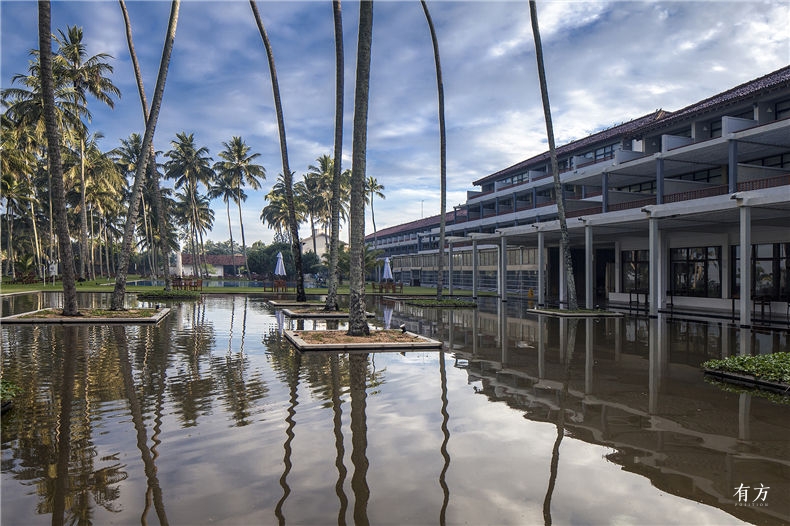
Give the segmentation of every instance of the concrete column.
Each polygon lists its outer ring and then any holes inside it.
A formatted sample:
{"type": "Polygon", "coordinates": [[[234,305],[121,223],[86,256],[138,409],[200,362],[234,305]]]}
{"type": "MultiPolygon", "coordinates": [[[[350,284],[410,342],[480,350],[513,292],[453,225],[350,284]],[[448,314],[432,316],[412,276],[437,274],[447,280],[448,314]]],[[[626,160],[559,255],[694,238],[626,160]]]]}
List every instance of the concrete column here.
{"type": "Polygon", "coordinates": [[[751,399],[752,394],[746,393],[741,393],[739,396],[739,429],[738,438],[741,440],[748,441],[751,437],[750,429],[751,399]]]}
{"type": "Polygon", "coordinates": [[[453,243],[449,241],[448,246],[449,246],[448,253],[448,294],[452,297],[453,291],[453,243]]]}
{"type": "Polygon", "coordinates": [[[604,213],[608,212],[608,207],[609,203],[608,196],[608,173],[603,171],[601,179],[602,203],[602,212],[604,213]]]}
{"type": "Polygon", "coordinates": [[[546,347],[544,335],[546,328],[546,321],[544,316],[539,314],[538,319],[538,378],[542,380],[545,376],[545,355],[546,347]]]}
{"type": "Polygon", "coordinates": [[[740,327],[750,327],[752,323],[751,314],[752,278],[751,221],[751,208],[743,205],[740,209],[740,276],[741,280],[740,287],[740,327]]]}
{"type": "Polygon", "coordinates": [[[649,218],[649,265],[650,269],[649,290],[648,303],[649,301],[649,316],[653,317],[657,316],[660,298],[659,289],[659,281],[662,262],[660,259],[660,245],[658,223],[658,219],[649,218]]]}
{"type": "Polygon", "coordinates": [[[544,232],[538,232],[538,252],[537,256],[538,274],[538,307],[545,307],[545,247],[544,232]]]}
{"type": "Polygon", "coordinates": [[[622,266],[622,253],[621,244],[618,240],[615,243],[615,292],[618,293],[622,292],[622,282],[621,278],[622,266]]]}
{"type": "Polygon", "coordinates": [[[594,341],[594,323],[593,319],[588,317],[585,321],[585,327],[586,331],[585,338],[585,394],[588,395],[593,394],[593,371],[594,357],[593,353],[594,341]]]}
{"type": "Polygon", "coordinates": [[[729,193],[733,193],[737,192],[738,178],[738,165],[737,161],[738,157],[738,143],[734,140],[728,140],[728,183],[729,187],[728,189],[729,193]]]}
{"type": "Polygon", "coordinates": [[[478,293],[478,248],[477,241],[473,239],[472,244],[472,295],[473,299],[477,299],[478,293]]]}
{"type": "Polygon", "coordinates": [[[593,237],[592,226],[586,223],[585,228],[585,308],[590,309],[594,308],[593,258],[594,253],[593,248],[593,237]]]}
{"type": "Polygon", "coordinates": [[[567,279],[566,266],[564,260],[564,256],[562,252],[562,248],[560,245],[559,256],[559,299],[560,305],[567,302],[567,279]]]}
{"type": "Polygon", "coordinates": [[[656,159],[656,204],[663,204],[664,192],[664,160],[661,156],[656,159]]]}
{"type": "Polygon", "coordinates": [[[507,240],[505,236],[501,236],[499,254],[499,270],[498,274],[499,282],[499,292],[501,301],[506,302],[507,300],[507,240]]]}

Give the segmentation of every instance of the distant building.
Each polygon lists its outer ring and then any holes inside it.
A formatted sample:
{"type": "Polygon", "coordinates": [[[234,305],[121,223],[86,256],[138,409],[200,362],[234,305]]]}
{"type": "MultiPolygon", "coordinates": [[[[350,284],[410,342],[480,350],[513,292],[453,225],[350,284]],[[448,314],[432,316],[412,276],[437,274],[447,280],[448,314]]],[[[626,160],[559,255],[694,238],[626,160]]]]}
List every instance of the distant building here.
{"type": "MultiPolygon", "coordinates": [[[[315,244],[316,254],[320,257],[329,252],[329,246],[331,241],[330,236],[324,233],[318,233],[315,237],[316,242],[315,244]]],[[[312,252],[314,248],[313,241],[313,235],[302,240],[302,247],[303,252],[312,252]]]]}
{"type": "MultiPolygon", "coordinates": [[[[667,309],[695,309],[736,312],[741,325],[751,326],[754,304],[784,314],[790,293],[790,67],[786,67],[674,112],[660,110],[557,148],[579,305],[590,307],[603,303],[629,304],[637,297],[652,315],[667,309]]],[[[466,203],[447,215],[447,246],[443,247],[445,286],[496,291],[504,300],[509,295],[534,296],[539,304],[563,303],[568,298],[559,251],[560,232],[548,151],[474,181],[479,190],[468,192],[466,203]]],[[[439,228],[438,216],[377,231],[376,244],[390,255],[396,279],[426,285],[436,285],[439,228]]],[[[365,241],[373,245],[372,233],[365,241]]]]}
{"type": "MultiPolygon", "coordinates": [[[[234,269],[237,274],[244,265],[244,256],[238,254],[233,256],[227,255],[212,255],[200,256],[199,261],[200,266],[205,262],[208,266],[208,272],[209,276],[222,277],[234,276],[234,269]]],[[[194,273],[193,260],[192,254],[185,253],[181,253],[181,270],[176,272],[177,274],[190,275],[194,273]]]]}

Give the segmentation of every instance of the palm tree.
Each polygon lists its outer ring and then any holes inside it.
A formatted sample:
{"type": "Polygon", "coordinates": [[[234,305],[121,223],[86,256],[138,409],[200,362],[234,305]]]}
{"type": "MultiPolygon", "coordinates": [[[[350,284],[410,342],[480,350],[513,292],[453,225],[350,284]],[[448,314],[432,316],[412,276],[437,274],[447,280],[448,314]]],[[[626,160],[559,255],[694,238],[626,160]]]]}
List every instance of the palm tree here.
{"type": "MultiPolygon", "coordinates": [[[[132,62],[141,103],[143,114],[143,118],[147,122],[149,115],[148,105],[142,80],[142,76],[133,41],[132,35],[131,24],[124,0],[119,0],[120,5],[124,19],[128,46],[132,62]]],[[[163,232],[173,230],[168,227],[164,210],[162,194],[159,183],[159,173],[156,169],[149,172],[151,180],[153,201],[156,211],[158,222],[163,232]]],[[[171,281],[169,271],[169,253],[172,247],[162,244],[161,249],[165,261],[164,266],[165,290],[171,290],[171,281]]],[[[152,144],[150,152],[151,158],[149,163],[155,164],[155,152],[152,144]]],[[[160,238],[165,244],[166,235],[160,238]]]]}
{"type": "Polygon", "coordinates": [[[270,71],[275,108],[277,117],[285,186],[285,196],[289,214],[289,226],[291,237],[291,244],[297,276],[297,302],[306,302],[306,297],[304,289],[304,275],[302,263],[301,243],[299,237],[299,228],[294,201],[292,174],[289,167],[284,120],[281,100],[273,54],[269,39],[254,0],[249,1],[266,51],[270,71]]]}
{"type": "Polygon", "coordinates": [[[365,182],[366,194],[365,200],[366,204],[370,204],[372,223],[374,231],[374,249],[377,249],[377,231],[375,221],[375,216],[373,206],[373,200],[375,196],[385,200],[385,195],[383,194],[384,186],[378,183],[377,179],[372,176],[368,176],[365,182]]]}
{"type": "Polygon", "coordinates": [[[56,222],[58,233],[61,260],[63,264],[63,315],[70,316],[79,315],[76,290],[75,273],[69,233],[68,229],[60,149],[61,141],[56,119],[55,106],[55,95],[52,66],[51,29],[51,7],[48,0],[40,0],[38,12],[39,46],[40,50],[41,88],[48,149],[49,171],[52,175],[53,187],[53,197],[55,204],[56,222]]]}
{"type": "Polygon", "coordinates": [[[328,290],[325,306],[326,310],[338,310],[337,291],[337,272],[339,249],[341,173],[343,130],[344,66],[341,4],[340,0],[333,0],[333,11],[335,46],[335,74],[336,78],[335,101],[335,119],[334,142],[333,163],[330,205],[330,246],[328,290]]]}
{"type": "Polygon", "coordinates": [[[422,5],[430,31],[434,54],[437,80],[439,124],[440,130],[440,190],[441,194],[440,201],[440,233],[436,299],[441,301],[443,288],[444,249],[445,243],[446,215],[446,136],[444,102],[444,93],[438,41],[434,25],[425,0],[421,0],[422,5]]]}
{"type": "Polygon", "coordinates": [[[256,191],[261,187],[259,179],[266,179],[265,169],[263,165],[255,164],[254,160],[260,157],[260,153],[250,153],[250,148],[241,137],[234,136],[229,143],[223,141],[224,150],[218,154],[222,160],[215,164],[214,169],[220,177],[230,177],[231,185],[236,191],[236,195],[231,197],[238,207],[244,262],[248,280],[250,276],[248,263],[241,204],[247,197],[242,188],[246,185],[256,191]]]}
{"type": "MultiPolygon", "coordinates": [[[[114,104],[111,95],[120,96],[120,91],[106,75],[112,73],[113,67],[105,61],[111,59],[111,55],[103,53],[88,57],[86,48],[83,42],[83,29],[76,26],[70,26],[65,33],[58,29],[59,36],[54,37],[59,47],[58,54],[63,60],[57,61],[59,75],[71,82],[80,100],[85,101],[86,92],[113,108],[114,104]]],[[[81,167],[80,178],[80,249],[81,253],[79,269],[79,278],[83,281],[86,277],[85,268],[88,252],[88,234],[86,196],[86,187],[84,159],[85,151],[85,129],[79,138],[81,167]]],[[[86,116],[90,121],[90,114],[86,111],[86,116]]]]}
{"type": "Polygon", "coordinates": [[[230,212],[230,202],[237,198],[246,200],[247,196],[243,191],[237,189],[234,183],[233,177],[227,172],[224,174],[217,173],[217,177],[214,183],[210,186],[207,194],[210,199],[221,198],[226,205],[231,251],[231,258],[234,270],[234,277],[236,274],[236,268],[234,260],[235,253],[233,240],[231,219],[230,212]]]}
{"type": "MultiPolygon", "coordinates": [[[[170,159],[164,165],[168,179],[175,179],[174,185],[176,189],[183,188],[185,195],[190,199],[191,205],[188,222],[192,225],[192,234],[202,238],[200,231],[197,227],[199,222],[198,209],[198,203],[202,198],[199,192],[199,185],[201,184],[208,188],[215,177],[211,164],[212,159],[208,156],[209,150],[205,147],[196,147],[193,134],[182,132],[176,135],[177,141],[171,141],[172,149],[164,155],[170,159]]],[[[199,253],[194,254],[196,261],[202,251],[202,241],[197,243],[197,248],[201,248],[199,253]]]]}
{"type": "MultiPolygon", "coordinates": [[[[310,225],[313,242],[313,252],[317,254],[316,222],[327,217],[328,203],[326,198],[328,194],[325,184],[327,180],[321,176],[322,174],[314,170],[304,173],[303,180],[294,185],[294,192],[297,199],[305,205],[310,225]]],[[[309,168],[316,168],[312,166],[309,168]]]]}
{"type": "MultiPolygon", "coordinates": [[[[138,163],[138,168],[135,175],[124,234],[123,241],[114,290],[111,302],[111,310],[122,310],[124,306],[125,286],[132,247],[132,241],[139,205],[141,189],[146,171],[148,159],[143,155],[143,162],[138,163]]],[[[169,23],[152,103],[152,107],[146,123],[145,133],[141,151],[149,151],[152,146],[154,134],[163,96],[168,67],[173,46],[177,24],[180,0],[172,0],[169,23]]]]}
{"type": "MultiPolygon", "coordinates": [[[[281,236],[289,231],[289,215],[290,211],[285,198],[285,183],[282,174],[279,174],[277,182],[265,197],[268,203],[262,210],[260,217],[261,221],[267,224],[277,232],[281,236]]],[[[300,201],[295,202],[297,218],[300,221],[305,217],[306,211],[304,204],[300,201]]]]}
{"type": "Polygon", "coordinates": [[[568,297],[568,309],[577,310],[578,306],[568,230],[566,220],[564,196],[560,179],[551,114],[541,41],[538,24],[537,8],[534,0],[530,0],[529,4],[531,21],[536,51],[536,56],[544,114],[547,132],[554,183],[554,192],[557,205],[561,234],[561,250],[563,255],[566,274],[568,297]]]}
{"type": "Polygon", "coordinates": [[[364,252],[364,214],[367,132],[367,127],[373,12],[373,0],[360,2],[359,26],[353,131],[350,221],[350,277],[349,322],[348,334],[352,336],[366,336],[370,332],[365,313],[363,256],[364,252]]]}

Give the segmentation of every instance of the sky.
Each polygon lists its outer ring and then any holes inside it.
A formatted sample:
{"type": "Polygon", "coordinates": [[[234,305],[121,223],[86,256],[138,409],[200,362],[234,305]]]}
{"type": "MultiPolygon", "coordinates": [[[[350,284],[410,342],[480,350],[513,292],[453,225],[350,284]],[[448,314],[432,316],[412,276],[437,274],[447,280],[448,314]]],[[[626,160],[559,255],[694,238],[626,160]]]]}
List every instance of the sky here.
{"type": "MultiPolygon", "coordinates": [[[[790,64],[790,0],[628,1],[600,2],[547,0],[537,2],[556,143],[560,145],[660,109],[674,111],[790,64]]],[[[548,150],[527,1],[432,1],[427,2],[437,31],[444,84],[447,133],[447,210],[465,202],[473,181],[548,150]]],[[[214,161],[232,136],[242,136],[268,173],[260,191],[250,193],[243,207],[246,242],[272,242],[273,232],[258,219],[267,194],[283,170],[268,62],[248,1],[183,0],[181,6],[171,63],[155,137],[155,149],[167,152],[178,132],[193,133],[197,145],[207,147],[214,161]]],[[[440,212],[440,166],[436,75],[429,29],[419,2],[415,0],[381,0],[374,3],[367,161],[367,173],[384,186],[385,199],[374,199],[375,227],[379,230],[440,212]]],[[[335,66],[334,31],[331,1],[263,1],[257,4],[272,45],[282,98],[290,167],[298,181],[319,156],[333,152],[335,66]]],[[[90,99],[90,132],[102,132],[101,148],[110,150],[131,134],[145,131],[119,4],[116,0],[74,1],[52,2],[52,31],[81,25],[88,54],[110,53],[114,84],[123,92],[114,109],[90,99]]],[[[10,87],[13,75],[27,73],[31,50],[38,47],[36,2],[0,0],[0,87],[10,87]]],[[[170,9],[170,2],[126,0],[149,103],[153,95],[170,9]]],[[[345,72],[343,169],[350,168],[359,2],[343,2],[345,72]]],[[[215,227],[208,237],[216,242],[229,239],[224,202],[215,200],[215,227]]],[[[240,240],[237,210],[230,210],[234,241],[240,240]]],[[[366,213],[366,234],[374,231],[369,208],[366,213]]],[[[305,224],[301,236],[310,235],[305,224]]]]}

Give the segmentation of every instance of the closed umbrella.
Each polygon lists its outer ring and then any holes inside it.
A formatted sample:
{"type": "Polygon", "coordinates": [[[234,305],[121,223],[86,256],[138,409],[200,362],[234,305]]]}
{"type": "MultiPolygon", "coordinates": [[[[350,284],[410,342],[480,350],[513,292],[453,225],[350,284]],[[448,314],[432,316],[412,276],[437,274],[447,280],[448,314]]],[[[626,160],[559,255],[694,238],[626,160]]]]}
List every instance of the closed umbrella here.
{"type": "Polygon", "coordinates": [[[383,278],[385,280],[392,280],[393,278],[392,269],[391,271],[390,261],[389,257],[386,257],[384,261],[384,265],[383,278]]]}
{"type": "Polygon", "coordinates": [[[385,325],[385,329],[390,329],[393,312],[393,306],[390,304],[384,304],[383,309],[384,321],[385,325]]]}
{"type": "Polygon", "coordinates": [[[274,272],[275,276],[286,276],[286,273],[283,261],[283,257],[281,252],[278,252],[277,257],[276,266],[274,272]]]}

